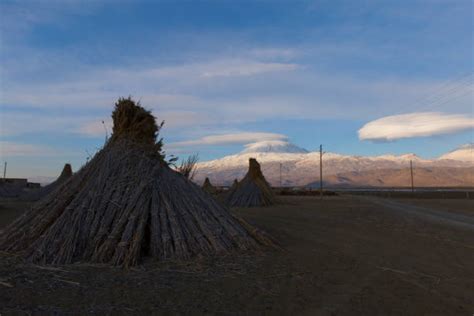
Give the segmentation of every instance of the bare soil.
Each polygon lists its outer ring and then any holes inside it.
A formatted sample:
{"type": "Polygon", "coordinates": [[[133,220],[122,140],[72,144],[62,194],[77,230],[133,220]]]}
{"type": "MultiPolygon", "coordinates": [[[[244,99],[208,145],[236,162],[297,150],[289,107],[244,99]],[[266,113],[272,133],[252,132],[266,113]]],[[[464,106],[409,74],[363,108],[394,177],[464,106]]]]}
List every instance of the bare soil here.
{"type": "MultiPolygon", "coordinates": [[[[435,221],[405,212],[400,212],[376,203],[370,199],[347,196],[327,197],[321,202],[318,197],[283,197],[285,205],[260,208],[232,210],[255,225],[265,230],[281,243],[284,250],[255,253],[234,253],[223,257],[197,258],[188,262],[146,262],[140,267],[126,271],[105,266],[81,264],[43,267],[25,263],[21,258],[8,254],[0,254],[0,310],[2,315],[57,314],[95,314],[99,315],[158,314],[287,315],[472,315],[474,311],[474,234],[472,230],[440,221],[435,221]]],[[[474,205],[472,200],[425,201],[417,200],[413,204],[442,212],[458,212],[469,217],[474,205]]],[[[25,205],[2,201],[0,205],[0,228],[20,214],[25,205]]],[[[413,203],[409,199],[402,203],[413,203]]]]}

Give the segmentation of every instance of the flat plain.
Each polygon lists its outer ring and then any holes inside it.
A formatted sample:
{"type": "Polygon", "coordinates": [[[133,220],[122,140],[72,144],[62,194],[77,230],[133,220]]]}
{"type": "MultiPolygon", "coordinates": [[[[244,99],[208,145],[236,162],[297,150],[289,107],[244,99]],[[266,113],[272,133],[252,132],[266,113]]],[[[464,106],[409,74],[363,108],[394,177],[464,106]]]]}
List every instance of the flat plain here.
{"type": "MultiPolygon", "coordinates": [[[[281,197],[283,204],[264,208],[235,209],[231,211],[270,234],[281,246],[283,250],[267,250],[257,253],[235,253],[207,258],[196,258],[190,261],[145,262],[137,268],[126,270],[99,265],[77,264],[66,266],[39,266],[24,262],[20,257],[5,253],[0,253],[0,312],[5,315],[54,314],[194,314],[250,315],[273,314],[314,315],[472,315],[474,311],[474,200],[452,199],[448,200],[394,199],[348,196],[331,197],[293,196],[281,197]]],[[[0,202],[0,229],[22,213],[28,204],[5,200],[0,202]]]]}

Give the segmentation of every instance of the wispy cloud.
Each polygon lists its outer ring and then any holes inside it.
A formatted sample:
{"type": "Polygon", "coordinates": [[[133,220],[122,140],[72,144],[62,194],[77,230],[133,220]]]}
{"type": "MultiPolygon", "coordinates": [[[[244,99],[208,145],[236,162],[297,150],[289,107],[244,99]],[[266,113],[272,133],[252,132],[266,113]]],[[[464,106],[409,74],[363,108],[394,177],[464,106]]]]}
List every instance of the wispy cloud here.
{"type": "Polygon", "coordinates": [[[370,122],[366,124],[358,131],[359,139],[363,140],[386,141],[391,141],[404,138],[423,137],[431,136],[454,133],[474,128],[474,119],[472,116],[455,114],[449,114],[437,112],[421,112],[419,113],[414,113],[390,116],[384,117],[370,122]]]}
{"type": "Polygon", "coordinates": [[[205,78],[222,77],[245,76],[249,76],[261,74],[270,72],[287,71],[297,70],[300,66],[296,64],[288,63],[274,63],[252,62],[240,63],[242,62],[232,62],[207,71],[203,72],[201,76],[205,78]]]}
{"type": "MultiPolygon", "coordinates": [[[[1,35],[11,36],[9,33],[24,31],[31,28],[35,25],[43,23],[57,23],[59,19],[66,19],[65,15],[87,15],[94,12],[104,5],[105,1],[91,1],[69,0],[63,1],[49,0],[47,1],[4,1],[0,2],[0,10],[3,14],[2,15],[3,22],[0,27],[7,32],[1,35]]],[[[12,34],[17,36],[17,33],[12,34]]]]}
{"type": "Polygon", "coordinates": [[[286,72],[296,70],[302,66],[291,63],[269,63],[252,60],[246,60],[222,58],[215,61],[196,63],[186,63],[176,66],[149,65],[145,68],[137,69],[133,67],[109,69],[89,69],[84,67],[68,80],[64,81],[48,80],[33,83],[23,82],[15,85],[13,80],[7,81],[8,85],[0,96],[0,103],[5,104],[14,104],[18,106],[43,108],[80,106],[97,108],[107,106],[116,98],[126,93],[149,100],[166,104],[191,103],[195,101],[195,97],[188,92],[199,92],[203,86],[207,92],[211,89],[212,85],[223,86],[222,79],[230,80],[234,78],[255,76],[285,71],[286,72]]]}
{"type": "MultiPolygon", "coordinates": [[[[85,72],[91,77],[87,80],[80,78],[64,83],[38,83],[4,90],[1,97],[3,104],[15,106],[14,113],[3,110],[0,135],[15,135],[36,132],[77,132],[84,135],[103,138],[104,130],[101,120],[105,120],[111,132],[110,112],[117,97],[130,94],[146,107],[151,109],[159,121],[165,120],[165,131],[173,129],[173,135],[184,137],[175,133],[194,134],[195,128],[216,130],[229,129],[239,130],[238,124],[275,119],[358,119],[388,115],[399,103],[406,104],[420,96],[420,91],[429,90],[439,83],[426,82],[364,81],[340,77],[336,75],[310,75],[300,71],[282,76],[266,75],[265,80],[249,77],[223,77],[192,79],[187,71],[181,73],[182,69],[194,67],[184,65],[176,67],[166,68],[157,67],[141,71],[130,69],[107,71],[85,72]],[[30,107],[42,111],[42,115],[27,111],[30,107]],[[344,94],[339,93],[344,86],[344,94]],[[366,91],[363,96],[359,91],[366,91]],[[384,104],[383,108],[377,104],[384,104]]],[[[458,99],[450,105],[451,111],[464,112],[471,107],[470,96],[466,95],[464,99],[458,99]]],[[[202,72],[193,70],[196,77],[202,72]]]]}
{"type": "Polygon", "coordinates": [[[47,146],[27,144],[11,142],[4,141],[0,141],[0,156],[3,158],[25,156],[43,156],[54,155],[58,152],[56,150],[47,146]]]}
{"type": "Polygon", "coordinates": [[[258,58],[283,59],[288,59],[293,58],[301,54],[302,54],[301,50],[294,48],[282,48],[268,47],[266,48],[260,48],[252,49],[249,51],[249,55],[254,56],[258,58]]]}
{"type": "Polygon", "coordinates": [[[81,135],[93,137],[104,136],[110,136],[111,132],[112,132],[113,124],[111,120],[110,119],[106,120],[102,120],[96,119],[98,120],[92,120],[89,122],[85,123],[77,128],[77,133],[81,134],[81,135]]]}
{"type": "MultiPolygon", "coordinates": [[[[207,122],[209,117],[203,114],[187,111],[158,111],[159,116],[157,118],[158,121],[164,121],[166,129],[177,129],[190,126],[199,121],[202,124],[207,122]]],[[[96,137],[110,135],[113,129],[113,123],[110,117],[103,119],[97,117],[95,118],[90,118],[86,120],[81,120],[85,123],[80,124],[77,128],[71,131],[85,136],[96,137]]]]}
{"type": "Polygon", "coordinates": [[[56,114],[28,112],[10,112],[0,108],[1,113],[0,118],[0,137],[4,138],[19,135],[41,133],[60,133],[62,134],[75,131],[80,125],[90,121],[90,117],[84,116],[73,115],[69,113],[56,114]]]}
{"type": "Polygon", "coordinates": [[[168,144],[168,148],[199,146],[226,145],[242,144],[246,144],[260,141],[271,140],[286,140],[287,136],[281,134],[260,132],[240,132],[242,133],[237,133],[206,136],[198,139],[178,142],[168,144]]]}

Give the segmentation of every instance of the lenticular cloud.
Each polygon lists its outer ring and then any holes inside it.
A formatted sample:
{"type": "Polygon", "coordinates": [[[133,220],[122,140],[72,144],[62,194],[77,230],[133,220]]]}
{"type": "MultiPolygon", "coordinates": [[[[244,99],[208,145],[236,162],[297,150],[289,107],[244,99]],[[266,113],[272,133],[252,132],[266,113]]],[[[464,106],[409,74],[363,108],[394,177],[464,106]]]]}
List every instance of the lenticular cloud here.
{"type": "Polygon", "coordinates": [[[391,141],[404,138],[423,137],[453,133],[474,128],[474,119],[470,116],[466,115],[439,113],[441,112],[421,112],[390,116],[384,117],[370,122],[366,124],[358,131],[359,139],[362,140],[387,141],[391,141]]]}

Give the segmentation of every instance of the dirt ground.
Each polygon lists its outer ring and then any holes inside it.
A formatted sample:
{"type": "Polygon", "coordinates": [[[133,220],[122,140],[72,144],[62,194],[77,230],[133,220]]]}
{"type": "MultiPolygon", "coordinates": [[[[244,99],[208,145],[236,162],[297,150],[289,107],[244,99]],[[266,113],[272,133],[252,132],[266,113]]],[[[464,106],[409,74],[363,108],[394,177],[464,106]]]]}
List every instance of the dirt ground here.
{"type": "MultiPolygon", "coordinates": [[[[284,197],[285,205],[266,208],[232,210],[255,225],[265,230],[281,243],[285,250],[256,253],[235,253],[224,257],[198,258],[190,262],[146,262],[138,268],[127,271],[103,266],[81,264],[56,267],[42,267],[24,263],[20,258],[7,254],[0,254],[0,315],[57,314],[91,314],[106,315],[139,314],[172,315],[177,314],[274,315],[474,315],[474,230],[406,212],[399,212],[367,198],[341,196],[327,197],[321,202],[318,197],[284,197]]],[[[403,202],[440,211],[455,212],[474,217],[474,200],[416,201],[403,202]]],[[[0,228],[18,215],[22,207],[12,202],[0,202],[0,228]]]]}

